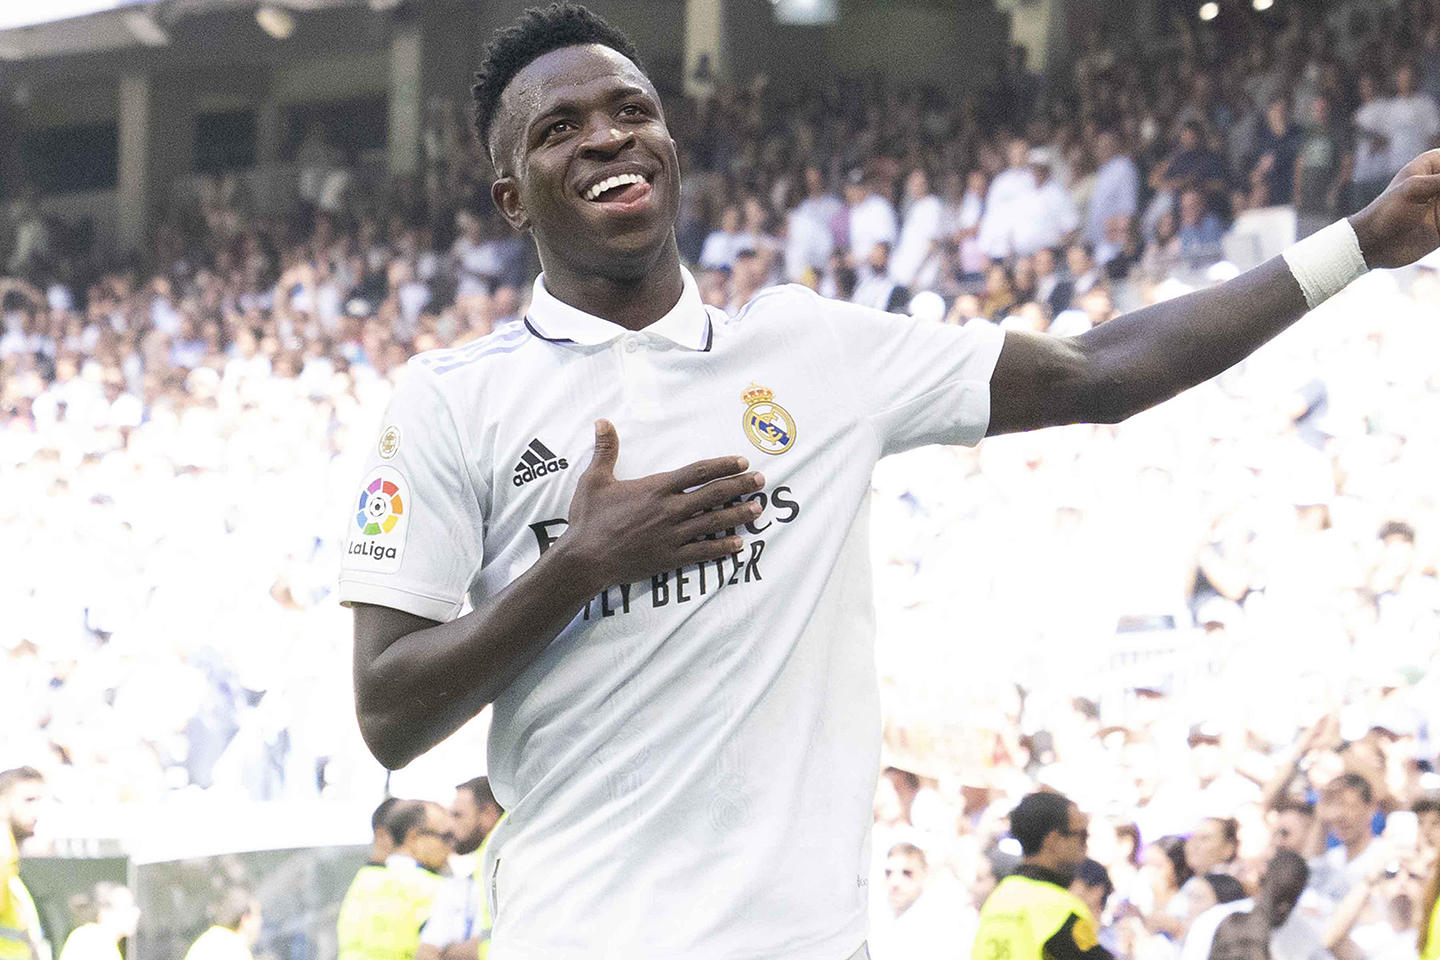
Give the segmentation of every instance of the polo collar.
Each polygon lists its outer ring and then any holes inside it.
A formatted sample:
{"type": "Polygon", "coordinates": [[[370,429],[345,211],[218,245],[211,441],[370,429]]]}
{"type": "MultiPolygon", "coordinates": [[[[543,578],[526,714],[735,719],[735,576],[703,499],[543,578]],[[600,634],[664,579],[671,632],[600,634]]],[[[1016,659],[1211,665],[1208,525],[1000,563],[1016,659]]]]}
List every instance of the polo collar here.
{"type": "MultiPolygon", "coordinates": [[[[526,327],[534,336],[550,342],[595,345],[607,343],[630,331],[614,322],[587,313],[556,298],[545,286],[543,272],[534,282],[531,306],[524,322],[526,327]]],[[[670,311],[644,329],[645,333],[660,336],[684,348],[702,352],[710,351],[713,341],[712,322],[698,292],[698,287],[691,273],[682,266],[682,292],[678,301],[670,311]]]]}

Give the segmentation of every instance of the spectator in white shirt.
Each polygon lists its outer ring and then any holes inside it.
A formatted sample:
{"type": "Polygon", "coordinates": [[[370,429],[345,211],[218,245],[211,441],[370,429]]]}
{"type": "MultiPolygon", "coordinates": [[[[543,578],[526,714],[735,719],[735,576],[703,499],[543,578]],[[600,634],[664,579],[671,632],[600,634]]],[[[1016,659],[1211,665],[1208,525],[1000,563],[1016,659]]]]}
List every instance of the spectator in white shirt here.
{"type": "Polygon", "coordinates": [[[951,913],[925,895],[929,870],[926,857],[921,849],[910,843],[897,843],[889,849],[884,870],[888,896],[888,907],[875,922],[869,942],[870,955],[875,960],[908,960],[912,958],[969,957],[971,945],[958,936],[951,913]]]}
{"type": "Polygon", "coordinates": [[[1414,68],[1405,62],[1396,68],[1394,75],[1396,91],[1382,117],[1382,128],[1388,140],[1388,154],[1387,173],[1393,175],[1414,157],[1440,143],[1440,111],[1431,97],[1417,90],[1414,68]]]}
{"type": "MultiPolygon", "coordinates": [[[[905,182],[904,215],[898,242],[890,259],[889,267],[890,277],[895,283],[908,288],[914,287],[922,269],[928,267],[937,256],[936,242],[942,238],[943,218],[943,204],[939,197],[931,192],[925,169],[918,167],[910,172],[905,182]]],[[[933,275],[934,269],[925,271],[933,275]]]]}
{"type": "Polygon", "coordinates": [[[741,248],[747,245],[747,239],[741,230],[741,211],[738,204],[727,204],[722,213],[720,229],[710,232],[706,239],[700,257],[700,267],[711,269],[729,269],[733,267],[735,258],[741,248]]]}
{"type": "Polygon", "coordinates": [[[1393,174],[1389,169],[1389,148],[1386,117],[1392,100],[1380,97],[1378,83],[1374,75],[1368,72],[1361,75],[1358,82],[1360,104],[1351,116],[1355,137],[1354,157],[1349,196],[1347,202],[1350,209],[1359,210],[1380,194],[1393,174]]]}
{"type": "Polygon", "coordinates": [[[1069,240],[1079,225],[1080,219],[1077,207],[1060,179],[1054,173],[1057,159],[1052,148],[1036,147],[1028,151],[1027,158],[1036,189],[1020,195],[1014,221],[1014,251],[1017,256],[1029,256],[1042,249],[1058,247],[1069,240]]]}
{"type": "Polygon", "coordinates": [[[1014,138],[1007,148],[1008,167],[994,178],[989,188],[980,222],[978,240],[980,248],[986,256],[996,260],[1007,259],[1017,253],[1017,241],[1026,224],[1021,223],[1043,204],[1039,198],[1040,185],[1031,166],[1029,145],[1023,138],[1014,138]]]}
{"type": "Polygon", "coordinates": [[[849,253],[859,272],[864,275],[869,266],[863,266],[878,243],[894,244],[900,231],[894,205],[882,193],[883,185],[873,176],[867,177],[863,171],[857,170],[851,173],[845,191],[847,203],[850,207],[849,222],[849,253]]]}
{"type": "Polygon", "coordinates": [[[1098,246],[1106,240],[1106,224],[1112,217],[1121,216],[1133,219],[1138,209],[1140,178],[1135,162],[1122,151],[1118,136],[1111,130],[1102,130],[1096,138],[1095,151],[1099,166],[1084,228],[1084,239],[1093,246],[1098,246]]]}
{"type": "Polygon", "coordinates": [[[806,198],[789,213],[785,245],[785,276],[790,282],[804,282],[807,270],[818,274],[824,270],[835,247],[835,240],[831,225],[845,205],[839,198],[826,191],[823,175],[818,167],[810,166],[805,169],[806,198]]]}

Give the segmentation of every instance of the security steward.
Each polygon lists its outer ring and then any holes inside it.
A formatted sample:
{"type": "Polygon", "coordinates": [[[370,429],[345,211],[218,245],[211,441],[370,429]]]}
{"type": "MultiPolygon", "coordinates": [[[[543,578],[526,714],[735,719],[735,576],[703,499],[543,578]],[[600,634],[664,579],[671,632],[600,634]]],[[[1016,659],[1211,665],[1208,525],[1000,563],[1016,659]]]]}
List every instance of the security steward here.
{"type": "Polygon", "coordinates": [[[1061,794],[1044,792],[1027,795],[1010,815],[1010,835],[1020,843],[1023,855],[1022,865],[998,884],[982,907],[971,960],[1109,960],[1113,956],[1099,944],[1097,922],[1084,902],[1069,890],[1073,873],[1086,857],[1089,822],[1073,803],[1061,794]]]}
{"type": "Polygon", "coordinates": [[[445,879],[440,874],[446,866],[455,841],[449,813],[437,803],[406,801],[394,806],[385,820],[396,847],[382,866],[370,865],[361,868],[342,902],[337,922],[338,960],[414,960],[423,926],[430,917],[434,901],[445,879]]]}
{"type": "Polygon", "coordinates": [[[32,767],[20,767],[0,772],[0,960],[49,960],[51,947],[43,937],[35,904],[19,875],[19,849],[21,844],[35,833],[37,815],[44,793],[43,775],[32,767]]]}

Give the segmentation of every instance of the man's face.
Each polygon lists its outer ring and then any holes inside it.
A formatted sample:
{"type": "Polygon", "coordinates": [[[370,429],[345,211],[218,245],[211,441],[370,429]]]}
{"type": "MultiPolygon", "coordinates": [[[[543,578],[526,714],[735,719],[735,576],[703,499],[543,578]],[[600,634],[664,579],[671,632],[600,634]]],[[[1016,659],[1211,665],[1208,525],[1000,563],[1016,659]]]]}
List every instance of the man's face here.
{"type": "Polygon", "coordinates": [[[1016,138],[1010,142],[1007,148],[1007,159],[1010,167],[1023,167],[1026,163],[1029,150],[1028,143],[1022,139],[1016,138]]]}
{"type": "Polygon", "coordinates": [[[494,818],[487,807],[483,807],[477,803],[473,793],[467,789],[457,790],[450,812],[452,827],[455,838],[455,852],[462,854],[473,853],[480,845],[494,824],[494,818]]]}
{"type": "Polygon", "coordinates": [[[439,804],[426,804],[427,812],[425,822],[412,836],[411,843],[416,861],[427,869],[437,872],[444,868],[454,847],[455,837],[453,832],[449,814],[439,804]]]}
{"type": "Polygon", "coordinates": [[[1345,845],[1357,844],[1369,835],[1375,808],[1364,801],[1359,791],[1348,787],[1338,786],[1325,799],[1325,823],[1328,830],[1345,845]]]}
{"type": "Polygon", "coordinates": [[[125,887],[113,892],[111,901],[105,908],[105,919],[108,925],[124,937],[133,937],[137,929],[140,912],[133,894],[125,887]]]}
{"type": "Polygon", "coordinates": [[[1088,819],[1073,803],[1069,808],[1067,828],[1063,831],[1056,831],[1061,842],[1058,849],[1058,859],[1062,869],[1071,870],[1078,866],[1086,859],[1088,846],[1088,819]]]}
{"type": "Polygon", "coordinates": [[[44,797],[43,781],[35,780],[24,780],[15,785],[4,797],[0,797],[0,814],[4,814],[16,843],[21,843],[34,835],[40,806],[44,797]]]}
{"type": "Polygon", "coordinates": [[[1400,66],[1395,73],[1395,81],[1398,94],[1403,97],[1408,96],[1415,90],[1413,70],[1408,66],[1400,66]]]}
{"type": "Polygon", "coordinates": [[[1234,856],[1234,847],[1226,841],[1221,825],[1213,820],[1207,819],[1202,821],[1186,840],[1185,849],[1186,860],[1191,869],[1198,873],[1207,873],[1216,865],[1226,862],[1234,856]]]}
{"type": "Polygon", "coordinates": [[[1419,835],[1422,845],[1431,850],[1440,850],[1440,811],[1432,810],[1425,810],[1418,814],[1419,835]]]}
{"type": "Polygon", "coordinates": [[[492,198],[512,227],[533,230],[543,261],[558,260],[577,270],[613,276],[642,274],[672,234],[679,202],[679,162],[654,88],[634,64],[618,52],[596,43],[562,48],[543,55],[519,72],[501,94],[491,138],[499,178],[492,187],[492,198]],[[608,182],[613,185],[599,192],[595,188],[608,182]]]}
{"type": "Polygon", "coordinates": [[[926,874],[926,867],[921,858],[913,854],[896,853],[887,859],[885,873],[887,883],[889,905],[897,917],[906,911],[918,898],[923,890],[926,874]]]}
{"type": "Polygon", "coordinates": [[[1285,810],[1277,815],[1272,835],[1272,847],[1276,850],[1289,850],[1303,855],[1306,842],[1311,828],[1312,818],[1297,810],[1285,810]]]}

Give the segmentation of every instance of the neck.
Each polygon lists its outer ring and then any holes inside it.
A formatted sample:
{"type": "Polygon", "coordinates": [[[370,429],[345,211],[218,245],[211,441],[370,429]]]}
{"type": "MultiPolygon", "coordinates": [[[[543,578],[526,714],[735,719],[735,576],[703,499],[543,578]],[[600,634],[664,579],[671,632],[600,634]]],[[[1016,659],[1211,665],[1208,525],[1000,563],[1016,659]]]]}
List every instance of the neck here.
{"type": "Polygon", "coordinates": [[[1367,833],[1352,841],[1343,843],[1348,859],[1353,859],[1366,849],[1369,845],[1372,839],[1371,835],[1367,833]]]}
{"type": "Polygon", "coordinates": [[[1068,872],[1067,868],[1054,857],[1042,853],[1023,858],[1022,863],[1026,866],[1040,868],[1055,873],[1064,873],[1068,872]]]}
{"type": "Polygon", "coordinates": [[[640,330],[665,316],[678,302],[683,289],[683,279],[676,240],[673,231],[662,246],[645,259],[639,270],[622,277],[604,275],[570,264],[551,262],[542,254],[546,289],[559,300],[592,315],[605,319],[631,330],[640,330]]]}

